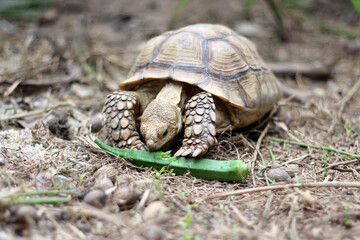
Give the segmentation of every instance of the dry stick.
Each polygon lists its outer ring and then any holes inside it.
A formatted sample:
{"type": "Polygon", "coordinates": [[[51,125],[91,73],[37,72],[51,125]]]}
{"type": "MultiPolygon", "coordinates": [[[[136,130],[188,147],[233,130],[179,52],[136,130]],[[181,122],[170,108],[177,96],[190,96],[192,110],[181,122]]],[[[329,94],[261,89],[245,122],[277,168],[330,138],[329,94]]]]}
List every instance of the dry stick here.
{"type": "Polygon", "coordinates": [[[341,101],[337,104],[341,106],[340,107],[338,113],[338,117],[340,118],[344,109],[346,104],[360,88],[360,78],[359,78],[355,85],[349,90],[345,97],[341,99],[341,101]]]}
{"type": "MultiPolygon", "coordinates": [[[[291,159],[283,163],[282,164],[282,165],[286,165],[293,162],[304,159],[305,158],[311,155],[307,154],[305,154],[305,155],[298,157],[294,159],[291,159]]],[[[323,171],[324,170],[320,171],[323,172],[323,171]]]]}
{"type": "Polygon", "coordinates": [[[56,104],[53,106],[39,110],[33,111],[32,112],[16,114],[14,115],[1,118],[0,117],[0,122],[3,121],[8,121],[18,119],[22,119],[28,117],[40,115],[62,107],[72,106],[74,104],[72,104],[68,102],[63,102],[56,104]]]}
{"type": "MultiPolygon", "coordinates": [[[[256,144],[256,146],[254,146],[255,149],[251,167],[251,173],[254,187],[255,185],[256,187],[255,177],[255,173],[254,175],[255,169],[254,171],[255,165],[255,163],[257,158],[257,154],[259,154],[260,155],[263,162],[263,165],[265,165],[264,159],[263,158],[259,150],[261,143],[264,137],[268,131],[270,125],[268,123],[265,128],[262,132],[256,144]]],[[[268,183],[267,176],[265,176],[265,178],[268,186],[268,183]]]]}
{"type": "MultiPolygon", "coordinates": [[[[350,160],[345,162],[335,163],[330,165],[325,168],[328,169],[333,169],[337,170],[336,167],[342,165],[347,165],[358,162],[360,161],[360,159],[353,159],[355,160],[350,160]]],[[[321,173],[325,170],[319,170],[321,171],[317,171],[317,173],[321,173]]],[[[348,170],[352,171],[351,169],[348,170]]]]}
{"type": "Polygon", "coordinates": [[[232,196],[242,195],[243,194],[260,192],[265,191],[272,191],[285,189],[296,188],[311,188],[332,187],[345,187],[349,188],[353,187],[356,188],[360,188],[360,182],[320,182],[316,183],[299,183],[280,185],[275,185],[259,187],[247,189],[232,191],[216,194],[208,196],[203,199],[207,200],[217,198],[232,196]]]}
{"type": "Polygon", "coordinates": [[[10,95],[18,86],[24,79],[25,78],[21,78],[17,80],[13,83],[11,85],[5,92],[3,96],[6,97],[10,95]]]}
{"type": "Polygon", "coordinates": [[[331,76],[331,72],[329,67],[326,67],[321,64],[315,63],[304,63],[300,62],[296,63],[290,62],[276,62],[270,63],[272,62],[267,62],[267,65],[275,75],[291,75],[295,76],[296,74],[300,74],[306,76],[316,78],[328,78],[331,76]]]}

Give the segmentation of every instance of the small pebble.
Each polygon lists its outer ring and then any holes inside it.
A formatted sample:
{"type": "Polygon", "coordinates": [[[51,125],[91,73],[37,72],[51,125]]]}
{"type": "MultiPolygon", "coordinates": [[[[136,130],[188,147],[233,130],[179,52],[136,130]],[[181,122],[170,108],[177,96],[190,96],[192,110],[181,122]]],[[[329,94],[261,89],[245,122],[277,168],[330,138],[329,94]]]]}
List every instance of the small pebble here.
{"type": "Polygon", "coordinates": [[[37,191],[38,190],[46,190],[52,187],[53,187],[53,183],[52,178],[53,177],[52,173],[48,172],[42,172],[37,175],[35,179],[35,183],[37,191]]]}
{"type": "Polygon", "coordinates": [[[120,188],[116,191],[114,193],[112,197],[112,200],[117,203],[121,210],[125,210],[130,209],[134,206],[135,203],[139,201],[142,193],[141,192],[137,190],[131,185],[131,186],[120,188]]]}
{"type": "Polygon", "coordinates": [[[0,156],[0,166],[4,166],[5,165],[7,161],[5,160],[6,159],[0,156]]]}
{"type": "Polygon", "coordinates": [[[113,186],[114,188],[114,185],[111,180],[111,179],[107,178],[109,177],[104,176],[103,177],[97,178],[95,181],[94,187],[98,189],[101,189],[105,191],[112,188],[113,186]]]}
{"type": "Polygon", "coordinates": [[[267,177],[271,180],[275,181],[276,182],[286,182],[291,181],[291,177],[290,176],[284,169],[280,168],[272,168],[267,171],[267,177]]]}
{"type": "Polygon", "coordinates": [[[117,176],[115,181],[115,185],[120,188],[123,187],[129,186],[132,182],[132,184],[134,183],[134,179],[131,175],[127,174],[122,174],[118,176],[117,176]]]}
{"type": "Polygon", "coordinates": [[[99,208],[103,208],[105,205],[107,197],[104,191],[100,189],[94,189],[86,194],[84,198],[84,202],[85,202],[95,207],[99,208]]]}
{"type": "Polygon", "coordinates": [[[299,173],[300,171],[300,169],[298,165],[296,164],[288,164],[290,165],[283,166],[283,169],[292,177],[294,177],[296,173],[299,173]]]}
{"type": "Polygon", "coordinates": [[[97,178],[107,177],[108,178],[112,181],[115,182],[115,180],[118,174],[118,171],[112,166],[104,166],[100,168],[95,172],[94,177],[97,178]]]}
{"type": "Polygon", "coordinates": [[[160,201],[154,201],[147,206],[144,211],[143,218],[145,221],[159,217],[163,216],[164,215],[166,210],[166,206],[160,201]]]}

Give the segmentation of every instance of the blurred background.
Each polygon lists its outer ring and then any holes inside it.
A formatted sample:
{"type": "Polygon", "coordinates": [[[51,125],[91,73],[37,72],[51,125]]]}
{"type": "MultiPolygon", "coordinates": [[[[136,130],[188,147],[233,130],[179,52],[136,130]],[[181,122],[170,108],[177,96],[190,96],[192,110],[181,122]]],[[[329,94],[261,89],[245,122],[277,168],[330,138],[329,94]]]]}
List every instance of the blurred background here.
{"type": "MultiPolygon", "coordinates": [[[[76,1],[66,0],[0,0],[0,81],[9,85],[20,78],[30,79],[41,73],[63,74],[69,71],[69,61],[75,64],[79,72],[76,81],[94,81],[97,86],[111,90],[117,87],[115,83],[124,79],[145,41],[165,31],[200,22],[223,24],[248,37],[255,42],[261,55],[268,62],[298,62],[314,64],[332,68],[342,59],[356,59],[359,55],[360,22],[359,17],[360,9],[358,0],[347,1],[339,0],[304,0],[300,1],[284,0],[226,0],[222,1],[210,0],[105,0],[101,1],[91,0],[76,1]],[[23,67],[32,68],[32,71],[26,71],[26,77],[20,76],[24,71],[23,67]],[[40,63],[48,64],[48,67],[37,67],[40,63]],[[57,66],[50,64],[53,60],[57,66]]],[[[0,89],[3,94],[8,88],[1,84],[0,89]]],[[[71,83],[75,79],[64,79],[71,83]]],[[[19,85],[26,85],[23,79],[19,85]]]]}

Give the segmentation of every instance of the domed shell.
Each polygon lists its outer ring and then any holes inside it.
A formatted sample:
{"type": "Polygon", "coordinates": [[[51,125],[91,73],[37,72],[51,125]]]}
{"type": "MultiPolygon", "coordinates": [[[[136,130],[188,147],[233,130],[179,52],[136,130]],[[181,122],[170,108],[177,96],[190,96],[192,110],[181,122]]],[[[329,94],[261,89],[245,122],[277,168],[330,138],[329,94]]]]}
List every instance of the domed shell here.
{"type": "Polygon", "coordinates": [[[225,26],[209,24],[198,24],[185,27],[175,31],[170,31],[149,40],[145,45],[137,60],[129,74],[129,78],[119,85],[120,90],[134,90],[140,82],[155,79],[169,79],[194,85],[231,104],[233,108],[249,115],[254,115],[258,117],[267,113],[281,97],[281,93],[277,79],[266,66],[260,57],[253,43],[245,37],[239,35],[225,26]]]}

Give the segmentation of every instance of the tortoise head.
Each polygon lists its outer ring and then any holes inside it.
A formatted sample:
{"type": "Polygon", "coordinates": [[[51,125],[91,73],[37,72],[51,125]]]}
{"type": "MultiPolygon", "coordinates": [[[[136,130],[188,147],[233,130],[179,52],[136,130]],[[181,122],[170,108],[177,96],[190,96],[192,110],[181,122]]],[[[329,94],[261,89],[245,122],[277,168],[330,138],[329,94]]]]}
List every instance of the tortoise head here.
{"type": "Polygon", "coordinates": [[[156,151],[168,146],[173,141],[176,136],[180,131],[182,126],[181,116],[181,112],[179,107],[172,105],[164,100],[160,100],[156,99],[150,102],[144,111],[141,118],[141,125],[140,129],[141,133],[145,140],[146,144],[151,151],[156,151]]]}

